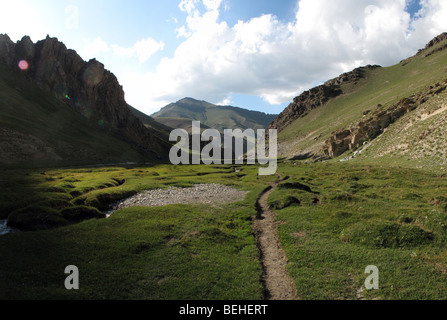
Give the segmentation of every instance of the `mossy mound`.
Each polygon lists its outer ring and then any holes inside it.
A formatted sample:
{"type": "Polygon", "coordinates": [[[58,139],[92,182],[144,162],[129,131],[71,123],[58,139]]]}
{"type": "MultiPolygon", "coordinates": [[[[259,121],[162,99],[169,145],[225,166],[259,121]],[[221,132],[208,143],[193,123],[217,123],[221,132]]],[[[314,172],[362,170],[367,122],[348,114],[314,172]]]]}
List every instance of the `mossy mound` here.
{"type": "Polygon", "coordinates": [[[415,225],[402,224],[393,222],[374,221],[375,222],[357,224],[344,230],[341,235],[341,240],[348,243],[352,243],[375,248],[409,248],[432,243],[434,240],[434,234],[415,225]]]}
{"type": "Polygon", "coordinates": [[[86,220],[95,219],[105,218],[105,214],[101,213],[98,209],[90,207],[82,206],[77,206],[73,207],[66,208],[61,211],[61,213],[62,217],[71,223],[78,223],[86,220]]]}
{"type": "Polygon", "coordinates": [[[299,206],[301,205],[301,201],[295,197],[291,195],[287,195],[281,199],[276,199],[270,202],[269,204],[272,209],[279,210],[292,206],[299,206]]]}
{"type": "Polygon", "coordinates": [[[61,213],[54,209],[42,206],[33,205],[27,207],[23,209],[17,210],[13,212],[9,215],[8,221],[8,225],[15,228],[25,231],[31,231],[44,230],[51,229],[67,225],[68,223],[66,219],[61,215],[61,213]]]}
{"type": "Polygon", "coordinates": [[[23,231],[29,231],[48,230],[80,222],[91,219],[96,219],[105,218],[105,215],[95,208],[83,206],[68,207],[59,211],[53,208],[40,205],[32,205],[25,208],[14,211],[9,216],[8,221],[8,225],[23,231]]]}

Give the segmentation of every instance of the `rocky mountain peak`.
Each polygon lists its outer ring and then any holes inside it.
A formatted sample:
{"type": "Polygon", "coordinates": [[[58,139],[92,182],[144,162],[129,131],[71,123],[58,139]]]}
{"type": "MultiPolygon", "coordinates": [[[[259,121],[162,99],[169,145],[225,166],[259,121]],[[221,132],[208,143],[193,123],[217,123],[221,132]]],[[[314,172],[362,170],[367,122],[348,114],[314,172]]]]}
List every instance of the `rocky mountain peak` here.
{"type": "Polygon", "coordinates": [[[366,66],[357,68],[349,72],[344,73],[336,78],[332,79],[328,81],[323,85],[328,86],[335,86],[340,85],[347,82],[355,82],[365,77],[365,74],[367,70],[373,70],[382,67],[378,65],[368,65],[366,66]]]}
{"type": "Polygon", "coordinates": [[[95,59],[86,62],[73,50],[68,49],[65,45],[56,38],[48,37],[34,44],[27,35],[15,44],[11,40],[7,35],[0,35],[0,61],[19,71],[19,61],[26,61],[26,68],[21,68],[28,78],[42,89],[50,93],[58,99],[62,101],[87,118],[122,139],[132,144],[141,151],[162,158],[166,152],[168,145],[167,141],[162,141],[141,123],[131,112],[125,100],[124,92],[116,77],[110,71],[106,70],[104,65],[95,59]]]}
{"type": "Polygon", "coordinates": [[[0,34],[0,61],[3,61],[7,63],[7,64],[11,64],[13,59],[14,51],[14,47],[15,47],[14,43],[7,34],[0,34]]]}
{"type": "Polygon", "coordinates": [[[442,42],[447,40],[447,32],[444,32],[433,39],[425,46],[425,50],[430,48],[442,42]]]}

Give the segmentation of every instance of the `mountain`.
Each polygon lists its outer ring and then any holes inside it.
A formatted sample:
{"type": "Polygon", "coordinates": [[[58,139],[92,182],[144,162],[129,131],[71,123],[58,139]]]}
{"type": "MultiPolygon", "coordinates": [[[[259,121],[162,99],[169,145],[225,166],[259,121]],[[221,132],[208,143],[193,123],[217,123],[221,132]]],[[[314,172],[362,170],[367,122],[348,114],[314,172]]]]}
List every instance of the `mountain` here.
{"type": "Polygon", "coordinates": [[[200,121],[203,128],[213,128],[223,132],[224,129],[264,129],[275,119],[276,115],[266,114],[261,112],[253,111],[231,106],[218,106],[204,101],[200,101],[190,98],[185,98],[175,103],[172,103],[163,108],[158,112],[152,115],[157,121],[174,128],[181,128],[190,130],[192,120],[200,121]]]}
{"type": "Polygon", "coordinates": [[[66,104],[60,101],[28,80],[25,76],[4,65],[0,65],[0,164],[36,167],[50,167],[60,165],[78,165],[87,164],[137,162],[148,160],[134,148],[127,143],[111,135],[76,112],[66,104]]]}
{"type": "Polygon", "coordinates": [[[0,147],[9,150],[22,150],[28,154],[24,157],[18,154],[0,155],[2,161],[8,161],[9,156],[25,161],[36,158],[53,162],[85,162],[109,161],[125,158],[129,160],[157,160],[166,159],[170,145],[164,127],[153,122],[153,127],[148,128],[133,114],[124,98],[124,92],[116,77],[99,62],[94,59],[86,62],[73,50],[69,49],[55,38],[48,37],[34,44],[27,35],[14,44],[7,35],[0,35],[1,100],[0,105],[2,114],[1,129],[2,135],[11,135],[16,138],[7,142],[2,138],[0,147]],[[39,150],[34,152],[27,141],[38,141],[39,150]]]}
{"type": "Polygon", "coordinates": [[[278,130],[278,148],[280,156],[296,159],[309,159],[318,160],[336,158],[346,160],[359,157],[376,161],[415,161],[422,164],[433,163],[447,163],[447,135],[445,129],[447,125],[447,90],[447,33],[443,33],[431,41],[415,55],[390,67],[370,66],[361,67],[328,81],[322,85],[302,93],[270,124],[269,128],[278,130]]]}
{"type": "Polygon", "coordinates": [[[165,125],[157,121],[153,118],[144,113],[129,105],[128,106],[128,107],[132,114],[137,118],[148,128],[152,129],[155,133],[157,135],[162,139],[166,139],[168,138],[170,133],[173,129],[173,128],[167,125],[165,125]]]}

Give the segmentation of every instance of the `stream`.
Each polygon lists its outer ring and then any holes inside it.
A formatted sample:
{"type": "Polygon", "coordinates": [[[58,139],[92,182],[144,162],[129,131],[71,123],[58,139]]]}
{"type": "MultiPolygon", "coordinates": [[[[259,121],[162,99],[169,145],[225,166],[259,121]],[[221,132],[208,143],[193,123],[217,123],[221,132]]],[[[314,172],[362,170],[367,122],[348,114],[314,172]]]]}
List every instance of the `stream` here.
{"type": "Polygon", "coordinates": [[[5,220],[0,220],[0,236],[3,235],[10,233],[18,232],[20,231],[16,229],[11,227],[7,226],[7,219],[3,219],[5,220]]]}

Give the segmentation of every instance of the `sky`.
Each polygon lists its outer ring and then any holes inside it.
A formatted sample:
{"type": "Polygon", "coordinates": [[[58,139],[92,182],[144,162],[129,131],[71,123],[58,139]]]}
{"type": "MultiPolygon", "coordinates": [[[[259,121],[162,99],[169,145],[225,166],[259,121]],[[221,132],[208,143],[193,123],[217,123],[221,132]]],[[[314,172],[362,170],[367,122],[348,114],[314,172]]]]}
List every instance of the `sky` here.
{"type": "Polygon", "coordinates": [[[389,66],[413,55],[434,37],[447,30],[447,0],[162,0],[0,0],[0,33],[7,33],[14,42],[28,34],[35,43],[48,35],[57,38],[87,61],[95,58],[116,76],[124,89],[127,103],[145,113],[151,115],[170,103],[188,97],[221,105],[231,105],[278,115],[297,96],[305,91],[354,68],[370,64],[389,66]]]}

